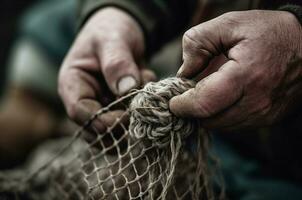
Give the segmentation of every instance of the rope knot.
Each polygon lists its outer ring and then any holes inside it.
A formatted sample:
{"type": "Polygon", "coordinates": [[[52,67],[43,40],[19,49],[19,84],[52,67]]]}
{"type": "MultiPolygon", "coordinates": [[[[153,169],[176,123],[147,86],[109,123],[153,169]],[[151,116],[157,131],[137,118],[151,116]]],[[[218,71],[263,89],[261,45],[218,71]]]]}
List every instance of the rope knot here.
{"type": "Polygon", "coordinates": [[[131,136],[138,139],[147,138],[160,147],[166,146],[170,141],[173,134],[183,139],[192,133],[196,127],[196,123],[191,120],[177,117],[170,112],[169,107],[169,100],[173,97],[179,95],[195,86],[193,81],[177,78],[168,78],[158,82],[153,82],[146,84],[142,91],[135,96],[132,100],[130,107],[131,113],[129,131],[131,136]]]}

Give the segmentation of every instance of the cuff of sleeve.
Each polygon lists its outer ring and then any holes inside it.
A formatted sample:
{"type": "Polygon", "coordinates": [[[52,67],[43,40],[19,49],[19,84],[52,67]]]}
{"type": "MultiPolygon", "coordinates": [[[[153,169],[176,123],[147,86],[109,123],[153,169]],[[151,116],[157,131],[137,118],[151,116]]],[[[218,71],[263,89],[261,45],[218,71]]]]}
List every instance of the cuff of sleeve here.
{"type": "Polygon", "coordinates": [[[82,7],[82,9],[80,15],[80,28],[84,24],[89,17],[96,11],[104,7],[112,6],[123,10],[130,14],[138,23],[142,29],[144,33],[145,43],[146,48],[145,52],[147,57],[152,53],[153,46],[151,41],[153,40],[151,37],[156,25],[156,20],[150,13],[146,12],[146,10],[142,8],[137,3],[129,2],[131,1],[119,0],[86,0],[86,2],[82,7]]]}
{"type": "Polygon", "coordinates": [[[289,5],[285,5],[279,8],[280,11],[287,11],[291,13],[296,16],[296,17],[302,26],[302,7],[300,6],[288,4],[289,5]]]}

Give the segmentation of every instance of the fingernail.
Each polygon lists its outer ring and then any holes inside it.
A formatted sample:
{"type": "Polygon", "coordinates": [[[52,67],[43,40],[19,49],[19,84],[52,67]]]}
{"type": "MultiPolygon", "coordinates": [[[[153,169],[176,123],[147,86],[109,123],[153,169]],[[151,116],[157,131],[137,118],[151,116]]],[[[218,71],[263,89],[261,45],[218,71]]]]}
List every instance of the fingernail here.
{"type": "Polygon", "coordinates": [[[122,77],[119,81],[117,85],[118,93],[121,95],[126,93],[130,90],[136,87],[137,85],[137,83],[135,79],[131,76],[124,76],[126,77],[122,77]]]}

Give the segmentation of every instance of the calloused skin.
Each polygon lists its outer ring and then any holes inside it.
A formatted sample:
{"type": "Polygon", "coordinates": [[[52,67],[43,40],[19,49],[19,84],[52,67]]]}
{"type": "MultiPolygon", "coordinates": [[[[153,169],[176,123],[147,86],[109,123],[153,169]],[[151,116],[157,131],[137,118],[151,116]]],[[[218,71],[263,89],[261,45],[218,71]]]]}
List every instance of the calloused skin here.
{"type": "MultiPolygon", "coordinates": [[[[172,98],[170,102],[170,110],[176,115],[182,117],[194,117],[201,118],[203,126],[212,129],[230,130],[271,125],[285,116],[300,103],[302,90],[301,78],[302,38],[301,26],[295,16],[288,12],[280,11],[267,11],[256,10],[252,11],[231,12],[196,26],[187,31],[183,38],[183,58],[184,62],[178,73],[178,77],[193,78],[198,80],[196,87],[179,96],[172,98]]],[[[131,88],[137,87],[141,84],[154,79],[154,74],[143,69],[144,37],[138,25],[127,13],[115,8],[105,8],[95,13],[87,22],[78,36],[67,56],[61,68],[59,79],[59,92],[62,98],[69,116],[80,125],[105,104],[113,98],[108,98],[108,94],[115,96],[121,95],[126,92],[128,88],[123,88],[120,92],[118,83],[121,78],[129,75],[135,79],[135,84],[130,84],[131,88]]],[[[100,131],[113,122],[122,112],[117,110],[102,116],[98,126],[100,131]]]]}
{"type": "MultiPolygon", "coordinates": [[[[62,99],[68,114],[71,119],[81,125],[100,109],[105,105],[111,102],[118,96],[122,95],[131,89],[136,88],[145,83],[156,79],[153,72],[144,68],[143,57],[145,47],[143,33],[136,21],[122,10],[111,7],[98,10],[93,16],[88,19],[71,48],[62,65],[59,75],[59,93],[62,99]]],[[[122,110],[114,110],[101,116],[99,120],[94,124],[98,131],[102,132],[116,120],[123,112],[122,110]]]]}
{"type": "Polygon", "coordinates": [[[300,104],[302,91],[302,30],[301,25],[293,14],[283,11],[271,11],[253,10],[227,13],[210,21],[203,23],[192,28],[185,33],[183,39],[183,64],[178,73],[178,77],[193,78],[199,80],[196,87],[170,100],[170,109],[175,115],[183,117],[194,117],[201,118],[203,126],[211,129],[230,130],[236,130],[271,125],[284,117],[300,104]],[[224,57],[224,61],[219,65],[208,64],[224,57]]]}

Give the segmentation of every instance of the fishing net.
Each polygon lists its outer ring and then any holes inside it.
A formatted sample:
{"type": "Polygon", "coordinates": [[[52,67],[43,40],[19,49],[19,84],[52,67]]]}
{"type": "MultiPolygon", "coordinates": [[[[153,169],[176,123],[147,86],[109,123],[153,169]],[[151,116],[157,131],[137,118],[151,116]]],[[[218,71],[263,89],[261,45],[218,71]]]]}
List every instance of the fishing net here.
{"type": "Polygon", "coordinates": [[[51,150],[45,151],[46,147],[40,150],[37,155],[33,156],[30,166],[24,171],[11,175],[7,173],[0,176],[0,188],[1,194],[17,199],[71,200],[93,200],[106,199],[110,200],[159,199],[193,199],[213,199],[213,194],[208,176],[210,173],[207,167],[208,160],[208,138],[206,133],[199,128],[198,120],[179,118],[169,112],[169,101],[172,97],[180,94],[195,86],[194,82],[177,78],[169,78],[155,83],[149,83],[142,89],[133,91],[100,110],[75,133],[73,137],[64,142],[60,141],[51,150]],[[121,115],[112,123],[105,127],[101,127],[99,122],[103,120],[102,126],[106,123],[106,117],[113,110],[122,110],[121,115]],[[44,164],[40,165],[35,161],[43,159],[44,164]]]}

